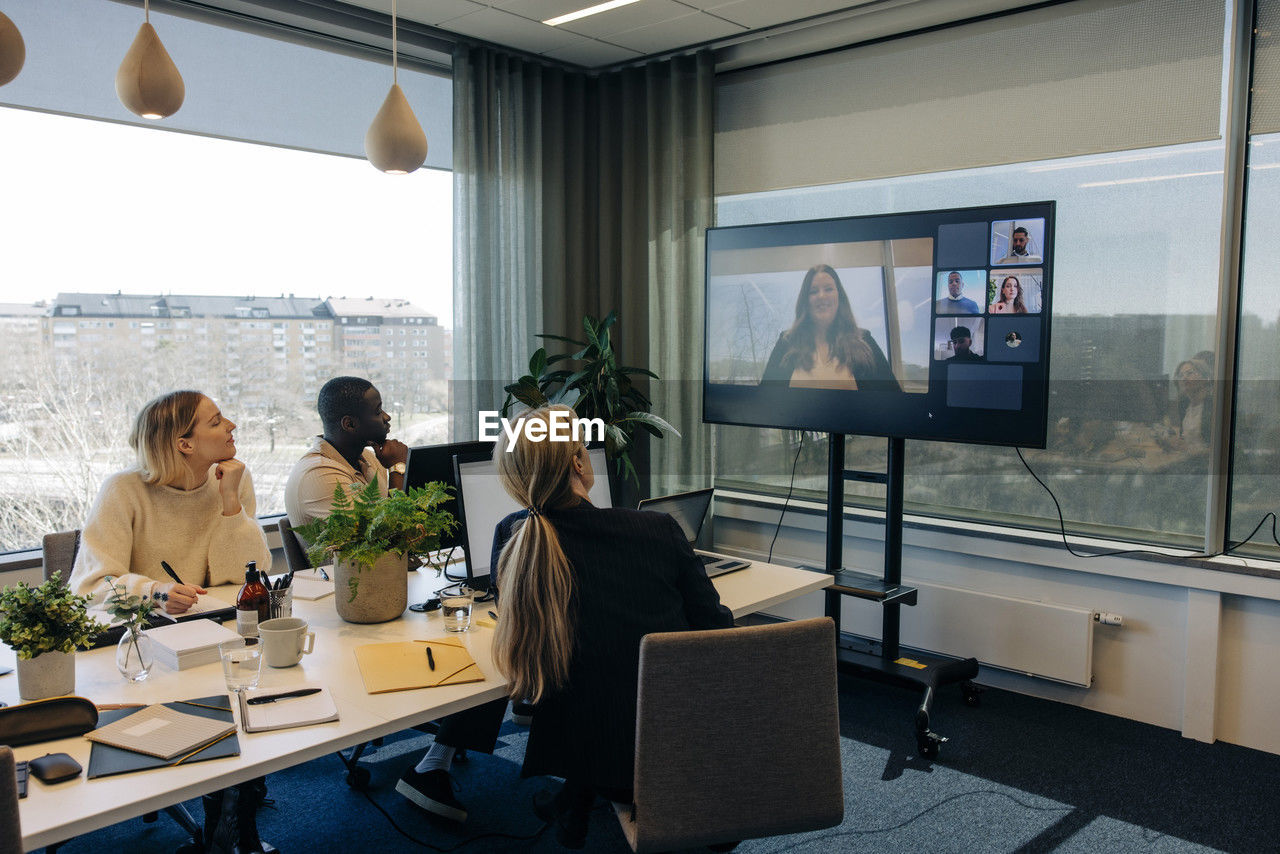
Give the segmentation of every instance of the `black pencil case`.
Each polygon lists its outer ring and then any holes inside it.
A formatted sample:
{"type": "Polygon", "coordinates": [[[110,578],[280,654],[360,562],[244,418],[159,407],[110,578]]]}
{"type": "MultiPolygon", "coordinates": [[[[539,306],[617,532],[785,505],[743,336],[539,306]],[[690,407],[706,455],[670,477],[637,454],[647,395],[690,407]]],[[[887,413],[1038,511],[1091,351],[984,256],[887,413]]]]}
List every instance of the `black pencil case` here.
{"type": "Polygon", "coordinates": [[[0,709],[0,744],[16,746],[49,741],[81,735],[95,728],[98,720],[97,706],[84,697],[68,696],[32,701],[0,709]]]}

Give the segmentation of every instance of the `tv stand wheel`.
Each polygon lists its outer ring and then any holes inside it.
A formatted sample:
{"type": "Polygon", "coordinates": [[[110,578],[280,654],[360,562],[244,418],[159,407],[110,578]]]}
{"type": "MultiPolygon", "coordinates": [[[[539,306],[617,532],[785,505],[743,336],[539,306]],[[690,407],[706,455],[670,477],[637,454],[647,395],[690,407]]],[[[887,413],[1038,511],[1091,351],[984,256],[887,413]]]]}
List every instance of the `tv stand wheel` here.
{"type": "Polygon", "coordinates": [[[941,744],[948,740],[932,731],[922,732],[917,734],[917,748],[920,755],[927,759],[934,759],[938,756],[941,744]]]}
{"type": "Polygon", "coordinates": [[[359,791],[363,791],[367,789],[370,783],[371,775],[368,769],[361,767],[355,767],[350,770],[346,776],[345,780],[348,786],[354,790],[359,791]]]}
{"type": "Polygon", "coordinates": [[[970,681],[966,681],[961,683],[962,694],[965,705],[975,708],[981,706],[981,694],[986,690],[970,681]]]}

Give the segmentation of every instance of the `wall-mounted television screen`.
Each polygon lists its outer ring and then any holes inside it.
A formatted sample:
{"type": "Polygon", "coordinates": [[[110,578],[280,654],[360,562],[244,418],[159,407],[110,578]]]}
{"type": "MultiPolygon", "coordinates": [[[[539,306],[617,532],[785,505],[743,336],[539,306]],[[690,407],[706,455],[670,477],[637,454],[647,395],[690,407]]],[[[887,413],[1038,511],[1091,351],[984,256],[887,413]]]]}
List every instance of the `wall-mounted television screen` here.
{"type": "Polygon", "coordinates": [[[704,420],[708,422],[854,434],[1044,448],[1046,443],[1054,220],[1055,207],[1052,201],[985,207],[707,229],[704,420]]]}

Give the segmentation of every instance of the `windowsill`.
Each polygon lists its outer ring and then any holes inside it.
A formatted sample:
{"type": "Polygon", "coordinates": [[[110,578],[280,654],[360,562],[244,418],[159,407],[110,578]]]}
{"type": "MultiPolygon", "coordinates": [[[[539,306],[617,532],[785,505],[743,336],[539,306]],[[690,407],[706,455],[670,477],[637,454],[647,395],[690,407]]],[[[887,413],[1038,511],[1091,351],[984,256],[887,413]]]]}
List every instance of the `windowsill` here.
{"type": "MultiPolygon", "coordinates": [[[[1188,558],[1183,550],[1068,535],[1073,548],[1083,553],[1135,548],[1160,553],[1116,555],[1101,559],[1074,556],[1063,548],[1061,534],[910,515],[904,519],[903,547],[985,556],[996,561],[1020,562],[1047,568],[1270,599],[1280,600],[1280,562],[1263,559],[1228,556],[1206,559],[1188,558]]],[[[782,498],[731,490],[717,490],[716,515],[770,527],[776,526],[783,503],[782,498]]],[[[786,508],[786,526],[819,533],[826,531],[826,503],[793,498],[786,508]]],[[[884,513],[845,506],[845,536],[883,541],[884,513]]],[[[864,569],[878,575],[879,567],[864,569]]]]}
{"type": "MultiPolygon", "coordinates": [[[[0,555],[0,576],[7,572],[37,568],[41,566],[43,561],[42,550],[37,548],[0,555]]],[[[276,527],[278,520],[283,517],[284,513],[275,513],[258,517],[258,522],[264,530],[269,547],[274,551],[280,547],[279,537],[276,527]]]]}

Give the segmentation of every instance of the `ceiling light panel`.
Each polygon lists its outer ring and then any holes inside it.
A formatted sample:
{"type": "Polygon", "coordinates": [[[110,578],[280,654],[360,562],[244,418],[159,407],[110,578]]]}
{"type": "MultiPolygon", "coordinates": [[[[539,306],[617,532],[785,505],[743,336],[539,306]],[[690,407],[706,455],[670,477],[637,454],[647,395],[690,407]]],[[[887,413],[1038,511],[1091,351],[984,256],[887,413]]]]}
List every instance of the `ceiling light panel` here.
{"type": "Polygon", "coordinates": [[[610,35],[608,41],[647,54],[652,54],[685,47],[706,41],[740,34],[748,30],[743,26],[702,13],[690,15],[625,32],[610,35]]]}
{"type": "Polygon", "coordinates": [[[597,38],[660,23],[689,15],[692,10],[687,6],[672,0],[645,0],[641,2],[610,10],[600,14],[578,19],[561,25],[558,28],[597,38]]]}

